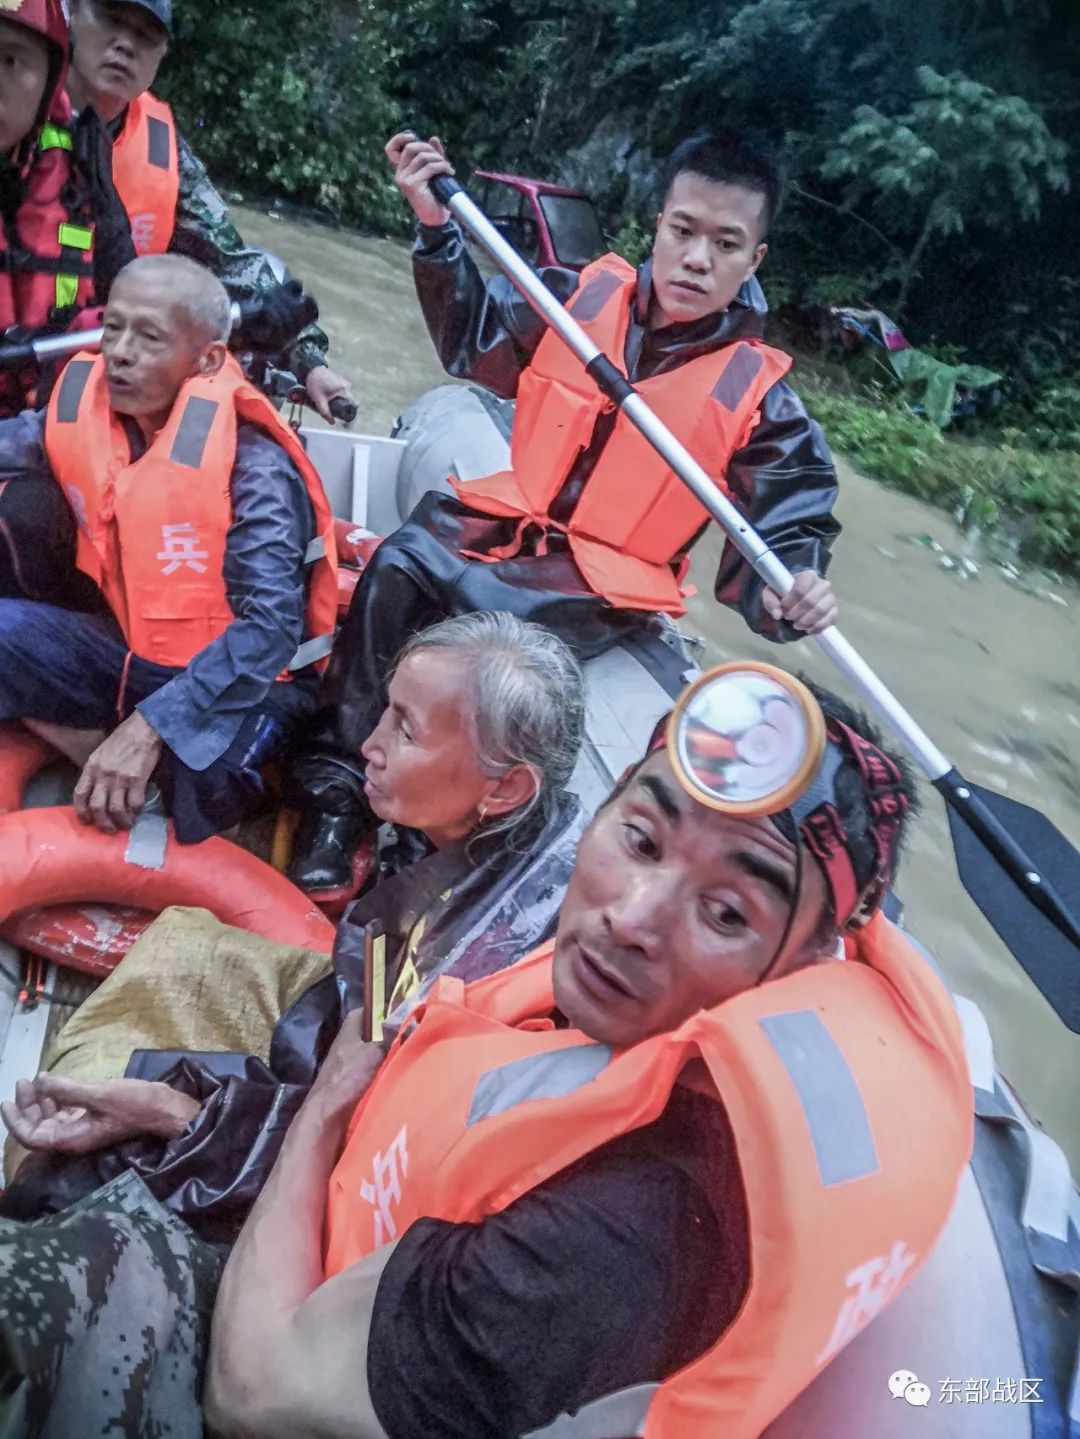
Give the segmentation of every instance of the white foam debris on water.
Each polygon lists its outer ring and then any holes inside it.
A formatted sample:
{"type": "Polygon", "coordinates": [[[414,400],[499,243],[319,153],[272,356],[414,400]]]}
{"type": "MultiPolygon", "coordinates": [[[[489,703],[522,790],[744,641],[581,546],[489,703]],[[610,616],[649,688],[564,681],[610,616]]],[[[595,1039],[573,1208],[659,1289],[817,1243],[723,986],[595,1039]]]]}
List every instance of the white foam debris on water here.
{"type": "Polygon", "coordinates": [[[939,555],[938,563],[943,569],[952,570],[956,567],[956,563],[952,557],[942,552],[939,555]]]}
{"type": "Polygon", "coordinates": [[[1039,717],[1037,709],[1033,706],[1021,706],[1020,713],[1023,718],[1030,723],[1036,723],[1039,717]]]}
{"type": "Polygon", "coordinates": [[[999,765],[1012,766],[1016,763],[1016,756],[1006,749],[985,745],[976,740],[971,740],[971,748],[982,757],[991,763],[999,765]]]}
{"type": "Polygon", "coordinates": [[[875,548],[878,553],[884,557],[892,561],[896,561],[898,557],[896,553],[881,545],[876,545],[875,548]]]}
{"type": "Polygon", "coordinates": [[[977,576],[980,572],[978,565],[968,558],[964,557],[960,561],[961,568],[968,576],[973,577],[977,576]]]}

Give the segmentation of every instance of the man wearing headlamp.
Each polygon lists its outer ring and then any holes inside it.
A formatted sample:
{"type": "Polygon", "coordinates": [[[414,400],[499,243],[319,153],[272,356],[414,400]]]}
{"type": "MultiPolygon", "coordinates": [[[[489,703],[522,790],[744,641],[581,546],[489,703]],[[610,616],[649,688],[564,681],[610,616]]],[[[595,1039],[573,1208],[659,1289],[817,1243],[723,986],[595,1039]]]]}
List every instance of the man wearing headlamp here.
{"type": "MultiPolygon", "coordinates": [[[[439,986],[406,1024],[389,1052],[361,1043],[354,1015],[345,1020],[233,1252],[217,1300],[206,1403],[210,1432],[226,1435],[473,1436],[659,1436],[663,1439],[754,1439],[902,1286],[931,1251],[950,1210],[972,1141],[971,1094],[959,1024],[940,980],[878,909],[895,866],[910,794],[903,772],[861,719],[825,697],[828,744],[807,804],[752,818],[718,812],[688,792],[663,732],[596,818],[582,842],[554,942],[486,981],[439,986]]],[[[203,1105],[194,1097],[168,1144],[124,1151],[153,1192],[183,1214],[192,1200],[203,1105]]]]}

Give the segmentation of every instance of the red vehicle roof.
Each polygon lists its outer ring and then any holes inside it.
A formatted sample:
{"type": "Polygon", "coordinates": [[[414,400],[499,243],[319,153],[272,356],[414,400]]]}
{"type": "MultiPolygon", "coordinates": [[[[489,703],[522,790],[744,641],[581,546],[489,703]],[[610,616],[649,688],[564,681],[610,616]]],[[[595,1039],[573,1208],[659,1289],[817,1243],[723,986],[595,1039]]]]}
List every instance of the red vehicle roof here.
{"type": "Polygon", "coordinates": [[[588,199],[588,195],[578,188],[564,186],[542,180],[499,172],[476,170],[475,175],[480,178],[492,180],[510,185],[535,195],[539,194],[588,199]]]}

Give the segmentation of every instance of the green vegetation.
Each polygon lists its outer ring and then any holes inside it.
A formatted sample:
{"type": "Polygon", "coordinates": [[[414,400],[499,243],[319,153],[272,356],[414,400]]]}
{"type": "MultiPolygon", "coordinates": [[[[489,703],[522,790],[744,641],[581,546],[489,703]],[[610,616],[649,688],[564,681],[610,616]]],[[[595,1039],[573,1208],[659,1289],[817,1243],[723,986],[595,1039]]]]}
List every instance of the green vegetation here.
{"type": "Polygon", "coordinates": [[[796,384],[837,451],[864,473],[893,488],[955,512],[960,522],[988,533],[999,532],[1016,541],[1021,558],[1063,573],[1080,574],[1080,452],[1034,450],[1023,433],[1008,430],[992,444],[953,440],[882,392],[842,396],[823,387],[820,381],[801,374],[796,384]]]}
{"type": "Polygon", "coordinates": [[[756,129],[782,149],[790,172],[789,200],[772,237],[764,278],[772,304],[803,354],[821,346],[831,304],[882,308],[923,353],[1000,373],[1003,404],[974,440],[947,439],[903,409],[893,392],[819,397],[819,411],[836,446],[882,480],[1016,531],[1026,557],[1080,571],[1080,280],[1074,275],[1080,189],[1075,182],[1080,126],[1074,81],[1080,66],[1075,0],[526,0],[182,0],[177,43],[163,85],[194,145],[222,184],[317,207],[330,218],[382,233],[406,233],[409,218],[386,173],[382,143],[401,124],[444,137],[461,175],[486,164],[581,184],[593,195],[618,246],[635,260],[647,250],[656,209],[658,164],[677,140],[708,125],[756,129]]]}

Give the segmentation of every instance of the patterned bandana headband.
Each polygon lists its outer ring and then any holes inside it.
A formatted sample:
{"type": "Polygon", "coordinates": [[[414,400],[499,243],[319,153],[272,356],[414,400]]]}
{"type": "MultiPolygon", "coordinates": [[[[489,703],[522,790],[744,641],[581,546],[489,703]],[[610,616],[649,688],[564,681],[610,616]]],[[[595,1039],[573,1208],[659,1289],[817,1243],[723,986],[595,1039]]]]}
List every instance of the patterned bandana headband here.
{"type": "MultiPolygon", "coordinates": [[[[829,889],[838,929],[842,929],[861,909],[868,915],[878,908],[890,883],[900,826],[909,806],[900,769],[883,751],[837,719],[826,717],[826,750],[819,770],[807,789],[788,808],[807,847],[823,871],[829,889]],[[875,851],[874,873],[860,890],[849,839],[843,827],[835,787],[836,776],[845,758],[851,758],[859,771],[870,817],[870,839],[875,851]]],[[[666,745],[669,715],[665,715],[654,728],[645,757],[666,745]]]]}

